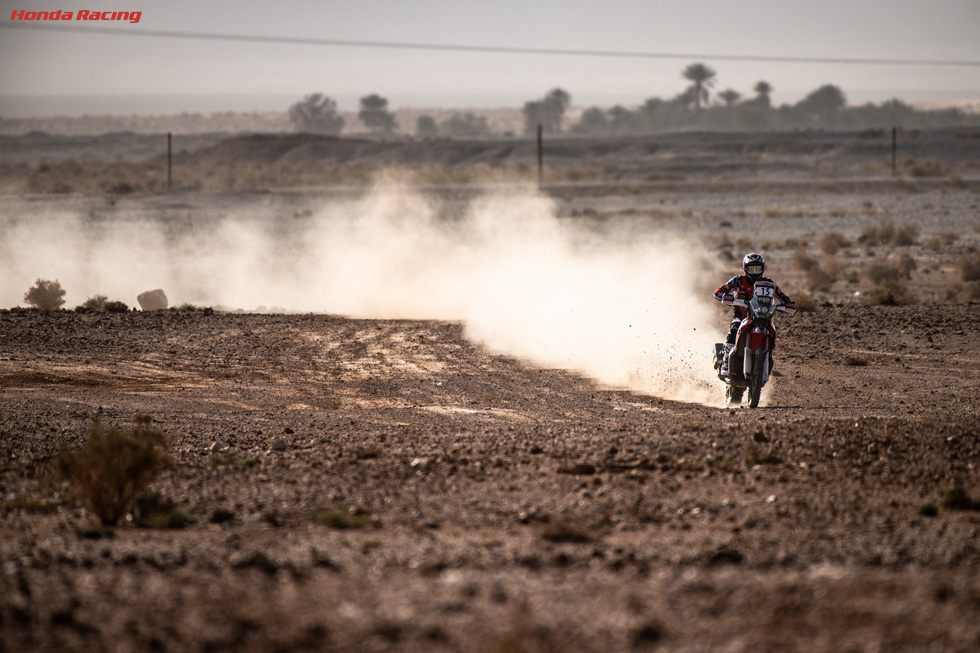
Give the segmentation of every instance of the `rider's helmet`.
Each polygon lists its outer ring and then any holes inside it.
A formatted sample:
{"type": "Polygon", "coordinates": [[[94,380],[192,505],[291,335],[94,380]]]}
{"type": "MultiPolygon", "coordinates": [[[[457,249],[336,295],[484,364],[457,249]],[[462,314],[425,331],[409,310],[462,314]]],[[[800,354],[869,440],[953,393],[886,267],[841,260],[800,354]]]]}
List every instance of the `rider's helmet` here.
{"type": "Polygon", "coordinates": [[[758,253],[749,253],[743,259],[742,266],[745,273],[752,281],[756,281],[763,276],[765,269],[765,261],[762,255],[758,253]]]}

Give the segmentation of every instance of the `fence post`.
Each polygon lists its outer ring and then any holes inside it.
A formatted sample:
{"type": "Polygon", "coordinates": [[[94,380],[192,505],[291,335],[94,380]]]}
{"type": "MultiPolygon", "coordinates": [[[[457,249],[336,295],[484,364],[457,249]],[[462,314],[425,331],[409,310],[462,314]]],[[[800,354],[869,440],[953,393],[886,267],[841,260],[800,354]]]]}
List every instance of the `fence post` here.
{"type": "Polygon", "coordinates": [[[892,173],[893,177],[897,175],[897,126],[892,127],[891,155],[892,173]]]}
{"type": "Polygon", "coordinates": [[[537,153],[538,175],[538,182],[539,188],[543,183],[543,128],[540,122],[537,127],[537,153]]]}
{"type": "Polygon", "coordinates": [[[167,137],[167,185],[168,191],[172,189],[172,136],[171,132],[168,132],[167,137]]]}

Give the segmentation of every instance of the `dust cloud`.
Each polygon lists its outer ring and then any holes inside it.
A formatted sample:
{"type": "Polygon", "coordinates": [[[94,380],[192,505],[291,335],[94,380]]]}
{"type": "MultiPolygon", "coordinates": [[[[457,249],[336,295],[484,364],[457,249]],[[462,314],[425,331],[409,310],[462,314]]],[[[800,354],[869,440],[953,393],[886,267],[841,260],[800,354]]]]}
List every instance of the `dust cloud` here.
{"type": "Polygon", "coordinates": [[[134,304],[136,293],[163,287],[173,304],[181,303],[266,310],[327,312],[359,317],[457,320],[464,323],[467,337],[494,352],[528,360],[535,365],[575,370],[604,384],[673,399],[717,404],[721,392],[709,362],[713,343],[720,334],[718,307],[705,294],[703,251],[682,237],[635,223],[558,219],[556,205],[530,187],[489,192],[449,211],[444,204],[405,187],[388,184],[360,198],[332,202],[311,215],[216,214],[176,220],[145,214],[98,220],[72,212],[0,220],[0,306],[23,305],[23,294],[36,278],[58,279],[67,291],[67,308],[99,293],[134,304]]]}

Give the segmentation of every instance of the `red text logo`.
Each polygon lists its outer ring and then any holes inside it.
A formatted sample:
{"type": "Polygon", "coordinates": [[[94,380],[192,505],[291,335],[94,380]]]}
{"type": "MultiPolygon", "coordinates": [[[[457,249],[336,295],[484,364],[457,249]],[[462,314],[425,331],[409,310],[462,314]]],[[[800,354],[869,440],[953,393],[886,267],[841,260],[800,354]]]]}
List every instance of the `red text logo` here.
{"type": "Polygon", "coordinates": [[[131,23],[139,23],[142,15],[140,11],[129,12],[125,11],[96,11],[80,10],[76,12],[68,11],[39,12],[20,10],[12,10],[11,21],[51,21],[55,20],[68,21],[74,20],[79,21],[127,21],[131,23]]]}

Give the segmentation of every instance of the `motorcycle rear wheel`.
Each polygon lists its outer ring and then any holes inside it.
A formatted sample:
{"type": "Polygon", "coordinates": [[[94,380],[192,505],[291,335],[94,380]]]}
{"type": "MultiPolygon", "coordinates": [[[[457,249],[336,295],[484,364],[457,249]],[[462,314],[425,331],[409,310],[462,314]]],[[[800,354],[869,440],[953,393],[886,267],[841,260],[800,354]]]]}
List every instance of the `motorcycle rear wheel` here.
{"type": "Polygon", "coordinates": [[[752,374],[749,380],[749,408],[757,408],[760,400],[762,387],[764,383],[763,378],[763,366],[767,353],[761,349],[756,352],[754,357],[752,374]]]}

